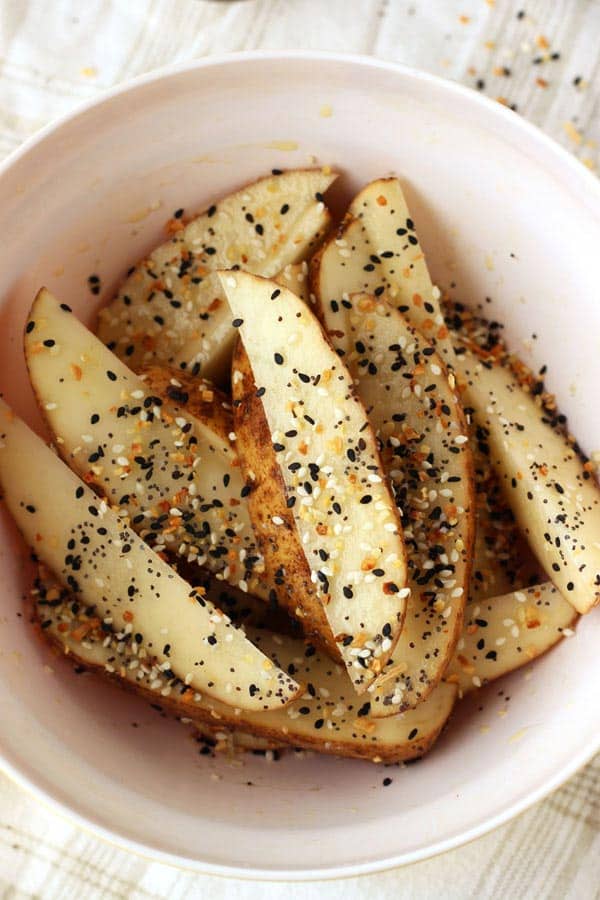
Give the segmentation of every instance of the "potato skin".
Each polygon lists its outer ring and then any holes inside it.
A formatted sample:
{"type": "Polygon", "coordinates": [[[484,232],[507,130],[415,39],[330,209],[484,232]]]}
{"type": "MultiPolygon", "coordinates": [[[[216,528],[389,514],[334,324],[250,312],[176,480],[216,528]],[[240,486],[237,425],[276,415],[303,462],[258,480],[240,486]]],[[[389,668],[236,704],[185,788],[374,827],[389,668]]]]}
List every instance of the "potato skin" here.
{"type": "Polygon", "coordinates": [[[229,442],[229,435],[233,429],[233,420],[228,395],[209,381],[198,376],[194,376],[175,367],[163,364],[159,365],[148,365],[141,368],[139,373],[147,384],[156,395],[177,404],[216,432],[225,442],[229,442]]]}
{"type": "Polygon", "coordinates": [[[342,661],[322,604],[312,584],[310,572],[291,511],[287,506],[286,489],[272,445],[272,439],[261,399],[257,396],[255,383],[249,358],[239,338],[234,351],[232,369],[233,415],[237,449],[241,466],[249,491],[247,500],[259,547],[264,558],[267,581],[275,587],[277,603],[300,622],[307,637],[337,661],[342,661]],[[284,524],[275,524],[272,519],[281,520],[284,524]]]}
{"type": "MultiPolygon", "coordinates": [[[[192,725],[197,723],[208,726],[212,729],[222,727],[267,741],[272,746],[310,750],[328,755],[387,763],[402,762],[421,758],[429,751],[447,724],[448,718],[419,739],[390,746],[367,742],[355,743],[332,739],[325,733],[321,738],[317,732],[314,736],[293,734],[290,738],[279,729],[254,722],[241,715],[236,715],[236,710],[231,706],[231,712],[217,715],[209,709],[196,705],[193,700],[194,692],[189,689],[178,698],[156,696],[156,692],[140,686],[134,686],[116,673],[110,674],[100,667],[91,665],[70,651],[68,657],[72,662],[149,702],[156,709],[158,704],[166,712],[178,717],[191,720],[192,725]]],[[[64,649],[58,640],[46,632],[42,637],[49,641],[60,655],[64,655],[64,649]]]]}

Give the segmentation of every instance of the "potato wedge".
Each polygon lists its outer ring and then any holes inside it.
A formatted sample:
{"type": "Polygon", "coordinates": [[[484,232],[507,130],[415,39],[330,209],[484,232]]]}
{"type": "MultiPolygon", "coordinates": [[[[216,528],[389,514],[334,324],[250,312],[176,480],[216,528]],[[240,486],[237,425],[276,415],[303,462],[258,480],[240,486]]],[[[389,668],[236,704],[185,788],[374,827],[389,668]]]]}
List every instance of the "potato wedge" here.
{"type": "MultiPolygon", "coordinates": [[[[235,393],[242,382],[234,369],[232,377],[236,434],[245,431],[259,448],[270,440],[285,487],[285,517],[278,514],[274,522],[296,546],[292,556],[278,560],[301,605],[304,583],[311,582],[317,588],[331,633],[358,693],[364,690],[386,663],[401,629],[407,598],[405,552],[397,510],[382,472],[376,440],[349,374],[326,339],[315,316],[294,294],[264,279],[238,272],[221,274],[222,283],[251,365],[253,376],[268,425],[249,420],[235,393]]],[[[247,475],[271,477],[270,463],[264,472],[250,472],[240,444],[241,461],[247,475]]],[[[322,623],[307,622],[308,629],[318,631],[322,623]]],[[[274,483],[273,490],[283,497],[282,485],[274,483]]]]}
{"type": "Polygon", "coordinates": [[[296,681],[271,663],[199,590],[192,589],[105,504],[2,402],[0,406],[0,482],[5,502],[29,546],[86,608],[94,607],[94,621],[101,632],[103,622],[111,622],[120,633],[128,634],[133,644],[147,642],[162,669],[170,670],[197,691],[205,691],[224,702],[250,709],[270,709],[286,705],[299,691],[296,681]]]}
{"type": "Polygon", "coordinates": [[[383,297],[345,293],[325,304],[320,296],[316,306],[335,348],[353,376],[358,393],[381,444],[384,467],[391,479],[407,545],[410,595],[403,630],[393,652],[379,679],[369,689],[373,714],[390,714],[400,709],[411,708],[423,700],[443,676],[461,632],[463,612],[469,587],[474,527],[474,494],[467,426],[457,394],[451,386],[443,362],[431,346],[383,297]]]}
{"type": "Polygon", "coordinates": [[[416,709],[402,715],[373,721],[366,715],[361,701],[353,691],[344,670],[303,641],[248,627],[248,633],[274,661],[308,685],[306,693],[284,709],[261,713],[233,708],[203,694],[195,692],[173,676],[173,672],[164,672],[155,664],[152,653],[142,646],[136,649],[130,635],[119,638],[113,635],[107,647],[107,632],[90,629],[84,641],[77,639],[86,611],[79,611],[73,627],[72,598],[44,582],[38,582],[36,605],[45,635],[78,663],[106,674],[167,710],[187,720],[206,722],[209,726],[240,730],[264,739],[278,741],[294,747],[326,753],[385,762],[396,762],[420,757],[431,748],[451,713],[457,691],[456,684],[442,684],[416,709]]]}
{"type": "MultiPolygon", "coordinates": [[[[456,368],[456,359],[451,334],[446,327],[440,303],[440,292],[432,283],[411,215],[398,180],[390,178],[375,181],[365,187],[354,200],[336,236],[328,241],[311,261],[311,287],[325,313],[331,316],[335,308],[344,311],[343,304],[349,294],[364,291],[379,296],[386,295],[407,320],[433,343],[449,369],[456,368]]],[[[476,501],[475,547],[476,552],[468,595],[476,597],[500,594],[529,583],[535,569],[529,555],[522,559],[522,542],[515,542],[516,531],[506,505],[498,502],[500,491],[495,474],[474,438],[475,429],[470,427],[476,501]]],[[[463,399],[468,402],[468,392],[463,399]]]]}
{"type": "Polygon", "coordinates": [[[265,582],[271,586],[271,601],[284,609],[299,622],[305,634],[336,661],[343,661],[330,626],[318,586],[313,582],[310,569],[299,545],[297,529],[287,504],[287,490],[272,442],[271,434],[263,405],[257,390],[249,360],[242,342],[238,339],[232,362],[232,385],[236,423],[236,446],[249,489],[246,500],[265,571],[265,582]]]}
{"type": "Polygon", "coordinates": [[[117,296],[99,315],[98,336],[132,369],[154,362],[174,363],[216,381],[228,374],[235,331],[218,281],[213,274],[217,268],[243,266],[246,270],[272,277],[289,264],[299,262],[311,253],[329,228],[330,216],[323,203],[323,195],[337,176],[315,169],[290,171],[271,175],[243,188],[212,205],[204,213],[176,231],[171,238],[130,271],[117,296]]]}
{"type": "Polygon", "coordinates": [[[194,389],[188,380],[148,375],[145,381],[132,372],[64,306],[47,291],[41,290],[33,305],[25,332],[25,354],[32,385],[62,457],[74,471],[127,517],[132,528],[154,548],[172,550],[205,566],[224,579],[268,596],[262,577],[263,569],[244,497],[246,491],[234,449],[228,437],[232,430],[230,415],[212,389],[212,400],[203,401],[204,385],[194,389]],[[196,411],[206,416],[206,423],[192,417],[185,409],[197,396],[196,411]]]}
{"type": "Polygon", "coordinates": [[[370,183],[354,199],[336,237],[328,242],[313,258],[311,265],[312,290],[325,306],[333,300],[339,303],[346,293],[362,292],[379,296],[385,293],[389,301],[437,350],[447,363],[452,364],[454,351],[439,303],[441,292],[431,282],[425,259],[398,178],[383,178],[370,183]]]}
{"type": "Polygon", "coordinates": [[[569,636],[578,618],[577,614],[552,583],[546,582],[529,588],[468,605],[464,633],[458,645],[456,654],[448,670],[446,681],[458,684],[461,695],[467,693],[519,668],[548,650],[565,636],[569,636]]]}
{"type": "Polygon", "coordinates": [[[539,563],[566,600],[580,613],[585,613],[600,602],[600,489],[592,473],[585,469],[576,452],[559,433],[552,428],[543,409],[536,405],[534,398],[524,391],[505,367],[482,362],[465,353],[460,365],[467,382],[469,401],[474,408],[476,421],[485,434],[484,440],[510,506],[539,563]]]}

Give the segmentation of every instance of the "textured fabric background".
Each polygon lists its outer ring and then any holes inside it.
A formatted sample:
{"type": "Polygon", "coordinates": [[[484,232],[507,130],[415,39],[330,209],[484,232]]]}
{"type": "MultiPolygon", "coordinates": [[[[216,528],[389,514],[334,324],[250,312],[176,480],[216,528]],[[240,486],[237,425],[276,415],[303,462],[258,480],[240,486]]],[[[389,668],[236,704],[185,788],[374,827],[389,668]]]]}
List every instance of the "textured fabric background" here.
{"type": "MultiPolygon", "coordinates": [[[[212,53],[260,48],[306,48],[366,53],[416,66],[467,84],[516,109],[572,151],[593,171],[600,163],[600,2],[596,0],[313,0],[240,0],[236,3],[201,0],[0,0],[0,159],[42,125],[116,83],[171,62],[189,60],[212,53]]],[[[600,757],[559,791],[509,824],[474,843],[434,859],[381,875],[310,885],[270,885],[198,876],[146,860],[112,847],[55,816],[0,776],[0,899],[35,897],[81,900],[89,898],[211,898],[215,900],[271,900],[381,898],[564,898],[586,900],[600,897],[600,757]]]]}

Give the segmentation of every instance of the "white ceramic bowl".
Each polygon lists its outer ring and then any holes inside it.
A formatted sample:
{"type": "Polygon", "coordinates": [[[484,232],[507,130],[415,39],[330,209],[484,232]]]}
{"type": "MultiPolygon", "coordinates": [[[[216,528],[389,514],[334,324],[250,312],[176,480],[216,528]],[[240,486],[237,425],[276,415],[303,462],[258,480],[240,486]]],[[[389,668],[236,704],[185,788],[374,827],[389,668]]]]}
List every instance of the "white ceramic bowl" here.
{"type": "MultiPolygon", "coordinates": [[[[533,366],[549,363],[548,381],[586,450],[600,447],[597,394],[600,377],[600,310],[596,261],[600,244],[600,186],[583,167],[516,115],[470,91],[426,75],[371,60],[326,55],[265,53],[210,60],[143,78],[45,130],[9,160],[0,175],[0,384],[10,402],[34,424],[38,424],[21,354],[21,332],[34,291],[45,283],[89,322],[97,305],[85,282],[91,272],[101,275],[104,297],[110,296],[127,267],[160,239],[164,221],[181,205],[191,211],[269,169],[330,162],[342,172],[339,202],[372,177],[395,172],[403,178],[435,278],[472,304],[493,298],[485,312],[507,323],[507,338],[533,366]]],[[[37,639],[22,617],[22,597],[28,582],[25,548],[4,516],[0,536],[2,575],[0,629],[0,742],[3,766],[18,782],[104,836],[169,861],[217,873],[269,878],[329,877],[371,871],[429,856],[486,832],[548,793],[588,760],[600,744],[600,711],[598,703],[600,615],[588,616],[573,637],[542,659],[462,705],[433,753],[415,766],[387,769],[364,763],[315,757],[272,763],[250,755],[240,766],[201,757],[185,729],[136,700],[87,676],[78,678],[37,639]]]]}

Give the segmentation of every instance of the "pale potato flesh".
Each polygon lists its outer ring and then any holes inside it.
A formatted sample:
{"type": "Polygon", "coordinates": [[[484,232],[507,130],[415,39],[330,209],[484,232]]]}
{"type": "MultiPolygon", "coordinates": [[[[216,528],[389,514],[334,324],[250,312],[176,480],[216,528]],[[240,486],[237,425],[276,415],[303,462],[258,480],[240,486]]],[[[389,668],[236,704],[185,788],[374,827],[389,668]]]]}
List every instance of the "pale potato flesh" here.
{"type": "Polygon", "coordinates": [[[355,391],[351,376],[323,334],[317,319],[297,296],[267,280],[238,272],[221,274],[223,286],[251,364],[286,493],[286,518],[279,517],[276,524],[297,536],[298,555],[304,555],[312,582],[319,591],[329,626],[356,690],[362,692],[385,665],[401,630],[406,604],[406,557],[397,510],[382,470],[375,436],[355,391]]]}
{"type": "Polygon", "coordinates": [[[384,293],[394,307],[433,344],[447,363],[452,364],[453,352],[448,329],[439,305],[440,290],[432,284],[422,249],[399,182],[395,177],[377,180],[367,185],[353,200],[337,237],[313,258],[313,264],[318,270],[318,292],[325,302],[334,299],[340,300],[343,293],[363,292],[379,296],[384,293]]]}
{"type": "Polygon", "coordinates": [[[550,581],[486,600],[470,603],[467,608],[463,633],[446,676],[449,682],[458,684],[461,695],[468,692],[519,668],[547,651],[565,636],[570,636],[578,615],[550,581]]]}
{"type": "Polygon", "coordinates": [[[549,423],[546,413],[516,381],[505,367],[482,362],[469,354],[462,356],[460,365],[468,386],[468,394],[478,425],[484,429],[491,461],[496,470],[508,502],[522,531],[542,568],[564,597],[580,613],[585,613],[600,602],[600,490],[593,474],[585,469],[575,450],[549,423]]]}
{"type": "Polygon", "coordinates": [[[298,692],[297,682],[270,662],[221,611],[180,577],[130,529],[2,402],[0,406],[0,482],[5,503],[24,537],[37,556],[85,607],[94,607],[97,627],[109,621],[118,632],[128,634],[131,641],[151,647],[159,665],[172,671],[196,691],[207,692],[223,702],[249,709],[273,709],[287,704],[298,692]]]}
{"type": "MultiPolygon", "coordinates": [[[[474,525],[474,494],[467,427],[457,393],[451,385],[442,360],[427,341],[382,297],[342,292],[337,300],[319,295],[319,312],[334,346],[352,375],[360,398],[383,448],[382,457],[402,519],[404,539],[407,549],[410,594],[402,633],[379,679],[369,689],[373,715],[385,715],[419,704],[441,679],[459,638],[470,579],[474,525]]],[[[323,255],[321,266],[327,265],[327,254],[323,255]]]]}
{"type": "Polygon", "coordinates": [[[230,413],[221,406],[214,409],[214,391],[199,382],[198,396],[188,380],[185,385],[177,378],[146,374],[144,380],[131,371],[65,307],[46,290],[40,291],[32,308],[25,333],[25,351],[31,382],[60,453],[70,467],[124,515],[133,529],[157,550],[168,549],[202,565],[229,582],[266,594],[262,581],[262,565],[244,497],[245,488],[234,448],[224,431],[230,413]],[[191,401],[206,418],[205,423],[190,415],[187,408],[191,401]]]}
{"type": "Polygon", "coordinates": [[[306,303],[310,304],[315,300],[310,289],[310,274],[309,265],[307,261],[296,264],[291,264],[287,266],[276,276],[273,279],[277,284],[290,290],[306,303]]]}
{"type": "Polygon", "coordinates": [[[441,684],[419,708],[401,715],[378,720],[370,719],[362,702],[353,691],[344,669],[303,641],[248,627],[248,634],[272,661],[275,666],[282,666],[306,686],[306,693],[284,709],[260,713],[236,709],[189,688],[169,672],[161,671],[154,661],[152,652],[142,645],[136,649],[130,636],[106,640],[106,633],[90,628],[82,641],[79,636],[85,628],[85,611],[73,617],[72,598],[46,581],[38,582],[38,592],[35,598],[38,617],[44,625],[44,633],[75,661],[94,669],[98,669],[168,710],[187,720],[207,722],[209,726],[238,730],[289,746],[330,754],[389,762],[401,761],[420,757],[430,749],[450,715],[457,693],[456,685],[441,684]]]}
{"type": "Polygon", "coordinates": [[[220,200],[185,226],[176,220],[171,226],[177,229],[172,237],[131,270],[114,300],[99,313],[98,337],[134,370],[148,363],[174,363],[218,382],[228,374],[235,333],[215,270],[237,266],[258,274],[273,276],[290,264],[300,262],[310,254],[328,230],[330,215],[323,202],[323,195],[337,176],[316,169],[290,171],[268,176],[220,200]]]}

